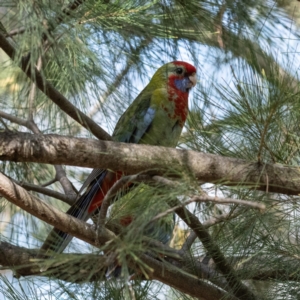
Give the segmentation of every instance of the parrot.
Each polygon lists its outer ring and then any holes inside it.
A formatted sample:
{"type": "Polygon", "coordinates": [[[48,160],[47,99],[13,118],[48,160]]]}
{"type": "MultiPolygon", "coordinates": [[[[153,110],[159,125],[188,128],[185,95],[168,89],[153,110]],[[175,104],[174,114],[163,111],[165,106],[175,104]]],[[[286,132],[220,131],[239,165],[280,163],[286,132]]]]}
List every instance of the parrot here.
{"type": "MultiPolygon", "coordinates": [[[[156,71],[148,84],[140,93],[123,114],[120,118],[116,125],[112,135],[114,141],[128,143],[132,143],[154,145],[168,147],[176,147],[188,114],[188,100],[189,92],[197,83],[196,68],[192,65],[183,61],[173,61],[162,66],[156,71]]],[[[123,172],[119,171],[115,172],[111,170],[94,169],[83,184],[80,190],[79,195],[83,193],[69,209],[66,213],[81,220],[86,221],[94,215],[101,207],[102,202],[106,194],[116,181],[122,177],[123,172]]],[[[40,252],[42,256],[47,256],[63,252],[71,240],[72,236],[55,228],[50,233],[41,247],[40,252]]],[[[168,242],[172,235],[168,229],[165,235],[158,235],[157,239],[164,243],[168,242]]],[[[121,222],[125,226],[131,222],[132,218],[129,216],[121,222]]]]}

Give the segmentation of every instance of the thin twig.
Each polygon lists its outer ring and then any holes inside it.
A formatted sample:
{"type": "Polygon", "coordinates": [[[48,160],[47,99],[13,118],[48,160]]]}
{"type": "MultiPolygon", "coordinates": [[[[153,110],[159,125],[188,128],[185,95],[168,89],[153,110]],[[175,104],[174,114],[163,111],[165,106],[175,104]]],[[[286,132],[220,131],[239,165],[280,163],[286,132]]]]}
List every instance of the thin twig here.
{"type": "Polygon", "coordinates": [[[129,279],[127,282],[128,289],[130,294],[131,300],[136,300],[135,293],[131,282],[130,281],[129,279]]]}
{"type": "MultiPolygon", "coordinates": [[[[33,80],[30,85],[30,89],[28,99],[29,104],[28,121],[33,121],[33,113],[34,107],[33,109],[35,99],[36,97],[37,92],[37,88],[35,83],[33,80]]],[[[42,67],[42,58],[43,57],[39,56],[36,66],[37,70],[40,71],[42,67]]]]}
{"type": "MultiPolygon", "coordinates": [[[[203,222],[202,224],[204,228],[208,228],[212,226],[225,221],[230,220],[239,216],[240,215],[242,210],[240,209],[236,209],[235,212],[231,212],[222,214],[211,218],[203,222]]],[[[194,231],[191,231],[191,232],[184,243],[180,251],[185,252],[189,250],[194,242],[196,240],[197,236],[194,231]]]]}
{"type": "Polygon", "coordinates": [[[183,207],[190,204],[194,202],[212,202],[220,204],[236,204],[246,206],[248,206],[252,208],[259,209],[260,211],[264,211],[265,209],[265,205],[263,204],[258,203],[244,200],[242,200],[227,198],[212,197],[206,196],[205,197],[201,196],[193,196],[192,198],[188,200],[183,202],[179,205],[171,208],[159,214],[152,219],[149,223],[153,222],[164,217],[169,214],[175,212],[179,207],[183,207]]]}
{"type": "Polygon", "coordinates": [[[8,120],[13,123],[16,123],[17,124],[25,127],[28,128],[28,124],[26,120],[20,118],[9,114],[2,111],[0,111],[0,117],[1,117],[8,120]]]}
{"type": "MultiPolygon", "coordinates": [[[[180,202],[180,205],[171,208],[159,214],[152,219],[149,223],[151,223],[166,216],[167,215],[177,210],[178,208],[183,207],[190,204],[194,202],[212,202],[220,204],[236,204],[246,206],[264,211],[266,207],[265,206],[264,204],[259,203],[245,200],[228,198],[213,197],[209,197],[206,193],[205,196],[191,196],[191,199],[188,200],[183,202],[180,202]]],[[[178,186],[179,183],[160,176],[153,176],[152,179],[162,184],[173,187],[178,186]]]]}
{"type": "Polygon", "coordinates": [[[5,130],[10,131],[9,127],[7,126],[3,119],[3,118],[0,117],[0,123],[4,126],[5,130]]]}
{"type": "Polygon", "coordinates": [[[207,220],[202,223],[205,228],[208,228],[219,223],[223,222],[227,220],[230,220],[237,217],[241,214],[242,210],[240,209],[236,209],[234,213],[231,212],[222,214],[218,216],[213,217],[207,220]]]}
{"type": "Polygon", "coordinates": [[[111,203],[111,201],[113,197],[118,191],[124,187],[124,185],[128,183],[126,176],[124,177],[123,177],[113,184],[113,186],[109,189],[104,198],[102,202],[100,212],[98,216],[97,226],[101,231],[101,227],[105,226],[104,225],[108,209],[111,203]]]}
{"type": "Polygon", "coordinates": [[[70,205],[72,205],[75,203],[76,199],[76,195],[66,195],[52,190],[47,188],[32,184],[23,182],[17,184],[19,184],[19,185],[28,191],[33,191],[52,197],[60,200],[70,205]]]}
{"type": "MultiPolygon", "coordinates": [[[[246,206],[264,211],[266,207],[265,206],[264,204],[259,203],[240,199],[224,198],[216,197],[212,197],[205,193],[203,196],[194,195],[190,195],[191,199],[186,201],[181,204],[181,206],[185,206],[193,202],[212,202],[220,204],[236,204],[246,206]]],[[[179,183],[175,181],[170,180],[161,176],[153,176],[152,178],[153,180],[168,186],[175,187],[179,185],[179,183]]],[[[170,214],[171,212],[173,212],[168,210],[170,214]]],[[[178,208],[174,208],[175,210],[178,208]]]]}
{"type": "Polygon", "coordinates": [[[32,131],[32,132],[36,134],[40,134],[41,133],[35,123],[31,120],[26,120],[12,115],[4,112],[2,111],[0,111],[0,117],[1,117],[8,120],[13,123],[15,123],[17,124],[25,127],[32,131]]]}
{"type": "Polygon", "coordinates": [[[227,5],[226,1],[224,1],[216,15],[214,22],[214,25],[216,29],[217,36],[217,40],[220,48],[222,49],[224,48],[223,35],[223,22],[224,14],[226,10],[227,5]]]}
{"type": "Polygon", "coordinates": [[[192,246],[197,237],[196,233],[193,231],[191,231],[188,237],[187,237],[180,250],[181,251],[184,253],[189,250],[192,246]]]}
{"type": "Polygon", "coordinates": [[[47,182],[43,184],[41,184],[42,187],[46,187],[53,184],[54,183],[58,181],[56,180],[58,179],[54,178],[52,179],[47,182]]]}
{"type": "Polygon", "coordinates": [[[152,180],[153,180],[159,183],[172,187],[178,187],[179,183],[175,181],[173,181],[161,176],[156,176],[158,175],[154,176],[153,175],[152,180]]]}
{"type": "Polygon", "coordinates": [[[73,186],[67,176],[65,171],[61,165],[54,165],[56,172],[56,177],[55,177],[60,183],[66,195],[75,196],[77,196],[77,192],[74,190],[73,186]]]}
{"type": "Polygon", "coordinates": [[[235,204],[245,206],[256,209],[260,210],[262,213],[265,209],[267,207],[263,204],[255,202],[240,199],[224,198],[217,197],[203,196],[193,196],[192,199],[189,200],[184,203],[184,205],[186,205],[193,202],[213,202],[219,204],[235,204]]]}
{"type": "Polygon", "coordinates": [[[269,191],[269,178],[268,174],[265,174],[266,178],[266,192],[268,195],[269,191]]]}
{"type": "Polygon", "coordinates": [[[19,28],[12,30],[4,36],[8,37],[12,37],[19,34],[23,34],[26,30],[26,28],[24,27],[20,27],[22,28],[19,28]]]}

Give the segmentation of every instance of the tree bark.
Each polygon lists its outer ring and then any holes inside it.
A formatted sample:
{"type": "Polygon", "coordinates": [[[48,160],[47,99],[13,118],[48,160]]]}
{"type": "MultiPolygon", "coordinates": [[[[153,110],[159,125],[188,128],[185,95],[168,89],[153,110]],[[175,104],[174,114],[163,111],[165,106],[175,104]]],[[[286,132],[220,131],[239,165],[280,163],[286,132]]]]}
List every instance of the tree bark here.
{"type": "Polygon", "coordinates": [[[193,151],[154,146],[121,143],[54,135],[35,135],[24,133],[1,132],[0,137],[0,161],[29,162],[70,165],[74,166],[109,169],[117,171],[123,171],[127,174],[134,174],[151,170],[152,174],[158,175],[162,174],[172,176],[191,175],[200,181],[227,185],[238,185],[268,192],[281,193],[289,195],[300,195],[300,172],[298,168],[279,164],[261,163],[193,151]]]}

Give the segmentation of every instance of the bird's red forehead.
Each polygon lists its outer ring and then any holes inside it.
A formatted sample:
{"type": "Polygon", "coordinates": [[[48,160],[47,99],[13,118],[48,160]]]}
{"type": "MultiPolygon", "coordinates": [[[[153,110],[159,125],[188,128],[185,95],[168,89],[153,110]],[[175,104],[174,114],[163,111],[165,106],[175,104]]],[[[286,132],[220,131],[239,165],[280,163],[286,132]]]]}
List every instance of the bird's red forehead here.
{"type": "Polygon", "coordinates": [[[196,68],[192,65],[186,62],[180,61],[173,61],[172,63],[176,65],[177,66],[182,66],[186,69],[187,73],[196,73],[196,68]]]}

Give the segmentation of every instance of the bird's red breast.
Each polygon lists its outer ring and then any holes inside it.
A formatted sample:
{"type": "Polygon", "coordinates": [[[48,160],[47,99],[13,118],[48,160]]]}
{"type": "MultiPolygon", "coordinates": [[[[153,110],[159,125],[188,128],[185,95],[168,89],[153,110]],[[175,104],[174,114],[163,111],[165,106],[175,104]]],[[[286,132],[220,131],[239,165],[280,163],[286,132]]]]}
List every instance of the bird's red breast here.
{"type": "MultiPolygon", "coordinates": [[[[188,63],[180,61],[173,61],[172,63],[177,67],[182,67],[185,73],[181,74],[174,74],[169,76],[168,81],[168,88],[169,86],[168,93],[169,101],[173,101],[175,103],[174,116],[169,116],[172,118],[179,118],[180,125],[182,128],[187,118],[188,112],[188,99],[189,89],[182,90],[178,88],[176,84],[176,80],[187,80],[196,73],[196,68],[192,65],[188,63]]],[[[196,83],[193,82],[189,82],[192,86],[196,83]]]]}

